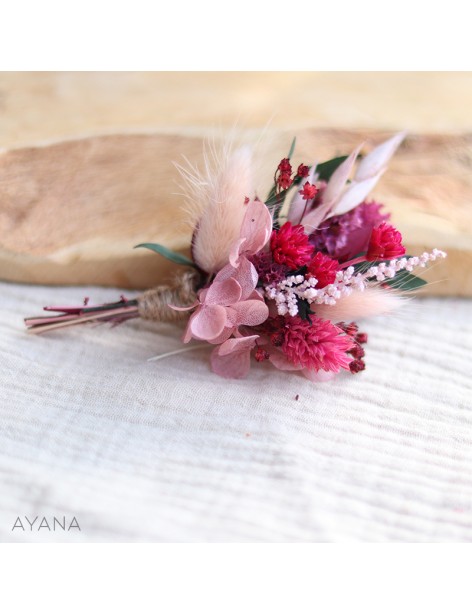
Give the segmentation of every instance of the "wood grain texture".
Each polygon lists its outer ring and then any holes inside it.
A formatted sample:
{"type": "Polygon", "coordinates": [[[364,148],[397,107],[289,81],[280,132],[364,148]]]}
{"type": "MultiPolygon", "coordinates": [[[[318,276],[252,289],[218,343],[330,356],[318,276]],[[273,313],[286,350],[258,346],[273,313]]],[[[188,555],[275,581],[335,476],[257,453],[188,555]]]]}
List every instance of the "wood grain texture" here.
{"type": "MultiPolygon", "coordinates": [[[[143,134],[92,137],[44,146],[15,149],[0,154],[0,277],[6,280],[50,284],[91,284],[132,288],[148,288],[169,276],[174,267],[161,257],[143,250],[133,250],[132,246],[145,241],[160,242],[175,250],[185,251],[189,244],[192,229],[186,225],[178,185],[178,174],[172,163],[184,154],[198,164],[201,160],[203,143],[201,138],[187,135],[143,134]]],[[[472,220],[472,136],[411,135],[405,141],[372,196],[386,204],[404,235],[409,253],[417,253],[437,246],[449,252],[449,259],[428,271],[428,279],[435,282],[426,290],[433,294],[472,295],[472,246],[470,231],[472,220]]],[[[386,137],[386,132],[311,129],[299,132],[295,162],[321,160],[352,149],[366,138],[365,150],[386,137]]],[[[264,162],[259,169],[260,194],[269,188],[273,166],[287,149],[293,134],[273,131],[264,144],[259,144],[257,153],[264,162]]]]}
{"type": "Polygon", "coordinates": [[[204,136],[209,127],[230,127],[235,124],[259,130],[268,124],[278,130],[300,131],[305,128],[321,128],[339,126],[349,129],[367,129],[406,130],[423,133],[440,132],[464,133],[472,131],[472,72],[151,72],[64,72],[0,73],[0,146],[7,148],[93,135],[139,132],[180,133],[184,128],[204,136]]]}
{"type": "Polygon", "coordinates": [[[253,142],[263,136],[257,155],[261,160],[259,190],[262,195],[269,185],[274,163],[286,150],[294,134],[298,136],[297,160],[308,162],[348,150],[360,140],[376,142],[388,132],[409,129],[411,136],[372,195],[385,201],[405,235],[411,252],[438,245],[449,252],[449,260],[434,267],[431,279],[442,282],[429,286],[428,292],[471,295],[471,175],[472,93],[472,73],[407,73],[233,72],[220,73],[79,72],[0,73],[0,184],[0,278],[27,282],[58,284],[98,284],[142,288],[156,283],[171,272],[168,263],[152,253],[133,251],[132,246],[144,240],[158,240],[178,250],[187,247],[191,231],[184,223],[173,161],[185,154],[196,163],[201,159],[202,138],[216,131],[222,136],[235,124],[242,126],[241,137],[253,142]],[[328,130],[326,126],[341,126],[343,130],[328,130]]]}

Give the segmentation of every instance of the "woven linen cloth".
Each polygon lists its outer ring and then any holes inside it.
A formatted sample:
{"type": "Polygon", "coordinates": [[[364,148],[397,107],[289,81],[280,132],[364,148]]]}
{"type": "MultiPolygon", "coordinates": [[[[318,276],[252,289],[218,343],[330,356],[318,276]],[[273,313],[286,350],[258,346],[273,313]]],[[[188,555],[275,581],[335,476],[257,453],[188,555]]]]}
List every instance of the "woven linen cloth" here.
{"type": "Polygon", "coordinates": [[[209,347],[150,362],[148,357],[182,348],[179,327],[135,320],[114,328],[107,325],[83,325],[38,336],[25,334],[22,317],[39,314],[44,304],[79,304],[85,295],[93,302],[116,301],[121,291],[101,288],[57,288],[2,283],[1,288],[0,342],[0,540],[5,541],[294,541],[472,541],[472,403],[471,368],[472,332],[471,303],[464,299],[417,299],[407,304],[401,313],[368,321],[360,327],[369,334],[366,372],[353,376],[347,373],[328,383],[314,384],[298,374],[279,372],[267,364],[255,365],[245,380],[227,381],[209,371],[209,347]],[[40,519],[65,518],[68,526],[74,516],[81,530],[37,529],[40,519]],[[17,517],[22,517],[26,530],[12,529],[17,517]],[[31,531],[24,517],[39,519],[31,531]]]}

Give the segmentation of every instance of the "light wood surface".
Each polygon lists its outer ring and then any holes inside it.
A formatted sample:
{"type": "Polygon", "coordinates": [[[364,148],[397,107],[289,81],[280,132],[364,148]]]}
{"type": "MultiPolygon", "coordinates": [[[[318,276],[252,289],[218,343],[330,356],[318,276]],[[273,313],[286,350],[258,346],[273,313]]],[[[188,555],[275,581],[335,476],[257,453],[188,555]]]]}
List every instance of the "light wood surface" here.
{"type": "Polygon", "coordinates": [[[244,139],[260,141],[257,152],[264,161],[260,174],[261,193],[268,185],[271,168],[283,156],[293,135],[298,137],[296,160],[308,162],[348,151],[359,141],[367,139],[366,148],[393,130],[411,129],[411,134],[372,195],[387,204],[406,239],[410,253],[437,246],[449,252],[449,260],[434,267],[428,277],[436,282],[428,287],[430,293],[472,295],[472,174],[472,138],[466,134],[471,130],[472,77],[469,73],[5,73],[0,74],[0,111],[3,152],[0,156],[0,277],[7,280],[53,284],[96,284],[140,288],[156,284],[170,272],[168,264],[156,255],[131,249],[137,242],[155,240],[179,250],[188,245],[191,230],[184,224],[173,162],[184,154],[196,163],[201,159],[202,137],[216,131],[222,135],[237,122],[244,139]],[[450,135],[430,136],[439,130],[450,135]]]}

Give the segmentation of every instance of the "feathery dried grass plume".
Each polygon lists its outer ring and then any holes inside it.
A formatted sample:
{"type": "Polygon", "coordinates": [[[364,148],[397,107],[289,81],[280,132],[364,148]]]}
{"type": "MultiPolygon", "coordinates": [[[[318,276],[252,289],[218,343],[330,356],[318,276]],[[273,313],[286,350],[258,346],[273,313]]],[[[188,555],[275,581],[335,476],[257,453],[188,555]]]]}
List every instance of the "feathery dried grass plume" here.
{"type": "Polygon", "coordinates": [[[321,317],[336,322],[346,320],[355,320],[387,314],[399,309],[407,299],[394,290],[387,291],[379,286],[367,287],[363,292],[354,292],[347,296],[343,296],[337,301],[335,305],[318,305],[315,312],[321,317]]]}
{"type": "Polygon", "coordinates": [[[204,163],[202,171],[187,161],[187,167],[176,164],[183,180],[182,187],[189,220],[195,228],[192,244],[192,255],[195,263],[204,271],[211,274],[218,272],[228,263],[230,249],[233,243],[238,239],[245,211],[245,197],[252,197],[254,193],[254,182],[252,168],[252,156],[250,147],[246,146],[234,149],[231,142],[222,145],[219,152],[214,143],[204,148],[204,163]]]}

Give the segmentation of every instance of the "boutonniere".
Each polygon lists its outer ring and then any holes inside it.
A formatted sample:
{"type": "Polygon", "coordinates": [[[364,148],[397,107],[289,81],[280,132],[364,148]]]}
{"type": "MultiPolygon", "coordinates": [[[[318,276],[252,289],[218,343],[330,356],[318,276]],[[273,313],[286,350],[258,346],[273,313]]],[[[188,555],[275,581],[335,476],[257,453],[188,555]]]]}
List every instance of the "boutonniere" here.
{"type": "Polygon", "coordinates": [[[28,331],[38,333],[86,322],[109,322],[117,324],[136,317],[159,321],[187,320],[183,343],[197,340],[213,346],[210,362],[214,372],[229,379],[245,377],[252,363],[270,362],[276,369],[301,372],[312,381],[328,380],[343,370],[355,374],[365,369],[366,333],[359,331],[356,320],[393,311],[399,306],[405,293],[416,290],[426,283],[416,271],[446,254],[440,250],[411,256],[406,254],[401,234],[390,222],[390,217],[383,204],[367,199],[403,138],[401,133],[389,139],[361,158],[359,147],[349,155],[339,157],[312,166],[301,164],[294,169],[291,162],[295,140],[288,154],[275,168],[273,184],[265,200],[253,192],[250,152],[246,147],[224,156],[213,164],[205,157],[205,172],[201,173],[195,168],[179,168],[184,179],[187,204],[194,226],[189,259],[158,244],[148,243],[137,246],[150,249],[183,267],[173,284],[148,290],[140,297],[130,300],[123,296],[115,303],[91,306],[87,299],[79,307],[53,306],[44,309],[57,314],[25,319],[28,331]]]}

